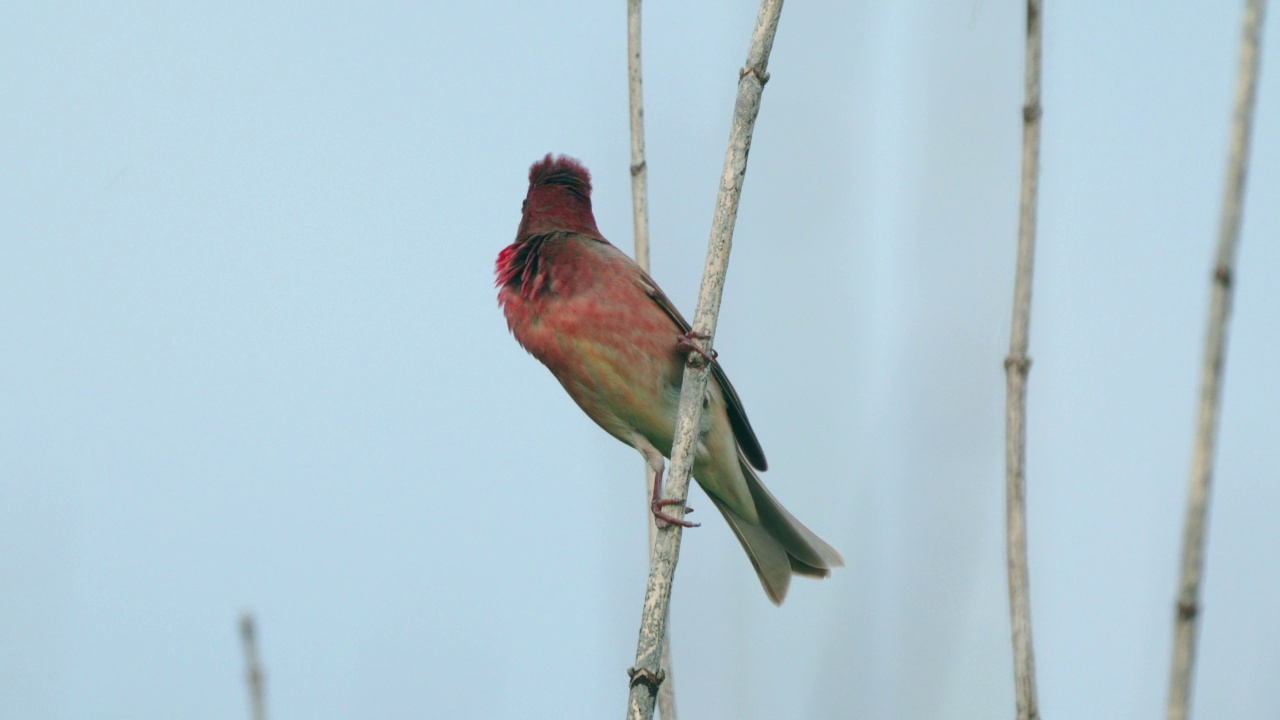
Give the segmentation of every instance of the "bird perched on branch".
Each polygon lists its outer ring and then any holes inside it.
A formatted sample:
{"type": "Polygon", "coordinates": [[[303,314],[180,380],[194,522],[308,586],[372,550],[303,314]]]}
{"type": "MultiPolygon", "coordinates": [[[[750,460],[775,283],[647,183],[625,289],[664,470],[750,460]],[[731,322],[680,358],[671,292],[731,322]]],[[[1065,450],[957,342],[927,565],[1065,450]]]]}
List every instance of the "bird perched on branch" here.
{"type": "MultiPolygon", "coordinates": [[[[671,453],[684,368],[692,352],[703,353],[690,342],[692,328],[648,274],[601,235],[592,213],[590,174],[574,159],[549,155],[529,168],[529,185],[515,242],[500,252],[495,267],[498,298],[511,332],[522,346],[547,367],[586,414],[611,435],[639,451],[654,477],[653,512],[657,521],[693,525],[668,515],[662,508],[682,501],[659,500],[665,458],[671,453]]],[[[766,470],[766,459],[739,399],[713,352],[709,354],[710,374],[692,474],[728,522],[749,557],[771,602],[782,603],[793,573],[822,578],[844,562],[838,552],[793,517],[766,489],[755,472],[766,470]]]]}

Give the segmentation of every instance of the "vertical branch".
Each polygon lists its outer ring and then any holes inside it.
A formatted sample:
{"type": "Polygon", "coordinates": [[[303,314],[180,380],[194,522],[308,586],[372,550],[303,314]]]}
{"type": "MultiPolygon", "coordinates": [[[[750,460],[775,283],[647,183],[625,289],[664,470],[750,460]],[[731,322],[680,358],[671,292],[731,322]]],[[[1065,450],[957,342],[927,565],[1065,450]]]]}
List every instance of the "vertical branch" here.
{"type": "Polygon", "coordinates": [[[1236,250],[1239,238],[1247,164],[1255,101],[1261,29],[1265,8],[1264,0],[1247,0],[1234,102],[1234,114],[1222,214],[1211,282],[1212,292],[1200,385],[1195,444],[1192,457],[1175,619],[1175,632],[1167,716],[1171,720],[1182,720],[1188,716],[1192,673],[1194,662],[1209,492],[1214,459],[1236,250]]]}
{"type": "Polygon", "coordinates": [[[241,614],[240,621],[240,632],[245,659],[246,675],[246,681],[250,703],[252,720],[266,720],[264,674],[260,663],[256,639],[255,621],[251,612],[246,611],[241,614]]]}
{"type": "Polygon", "coordinates": [[[1029,596],[1029,577],[1026,542],[1025,480],[1026,430],[1026,386],[1030,360],[1027,354],[1038,191],[1041,104],[1040,99],[1041,52],[1041,0],[1027,0],[1024,123],[1020,212],[1010,349],[1004,364],[1007,378],[1006,485],[1007,559],[1017,715],[1018,720],[1034,720],[1039,717],[1036,693],[1029,596]]]}
{"type": "MultiPolygon", "coordinates": [[[[712,345],[732,241],[732,235],[746,169],[747,158],[764,84],[768,80],[767,67],[783,0],[762,0],[744,68],[741,70],[727,151],[715,208],[705,268],[691,335],[702,338],[701,349],[708,350],[712,345]]],[[[663,680],[660,664],[672,582],[682,534],[680,526],[670,525],[659,531],[647,586],[635,664],[632,668],[628,707],[628,720],[652,718],[655,695],[663,680]]],[[[671,499],[686,498],[709,368],[693,352],[685,369],[665,497],[671,499]]],[[[673,517],[682,518],[684,511],[680,504],[670,507],[673,517]]]]}
{"type": "Polygon", "coordinates": [[[643,92],[641,66],[641,0],[627,0],[628,56],[630,115],[631,167],[635,252],[635,261],[648,273],[649,267],[647,172],[644,144],[643,92]]]}
{"type": "MultiPolygon", "coordinates": [[[[632,189],[635,260],[646,273],[650,271],[648,225],[647,170],[644,146],[644,125],[641,47],[641,0],[627,0],[628,64],[631,155],[630,173],[632,189]]],[[[665,681],[660,687],[658,700],[659,712],[663,720],[677,720],[671,653],[670,628],[665,629],[661,665],[665,675],[665,681]]],[[[651,568],[657,533],[656,519],[649,511],[651,480],[647,463],[642,466],[644,508],[648,523],[648,542],[651,568]]]]}

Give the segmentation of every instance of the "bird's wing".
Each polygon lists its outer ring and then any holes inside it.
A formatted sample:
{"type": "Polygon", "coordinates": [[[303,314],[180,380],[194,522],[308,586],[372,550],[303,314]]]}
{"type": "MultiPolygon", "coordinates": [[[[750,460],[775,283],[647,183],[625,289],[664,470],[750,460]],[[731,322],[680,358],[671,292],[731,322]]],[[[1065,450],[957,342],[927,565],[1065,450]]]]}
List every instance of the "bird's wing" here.
{"type": "MultiPolygon", "coordinates": [[[[731,426],[740,449],[752,467],[762,471],[767,470],[767,462],[759,442],[755,435],[740,399],[718,361],[713,359],[711,363],[712,374],[723,390],[731,426]]],[[[654,281],[646,274],[642,274],[642,281],[646,294],[671,318],[682,334],[690,333],[692,327],[654,281]]]]}

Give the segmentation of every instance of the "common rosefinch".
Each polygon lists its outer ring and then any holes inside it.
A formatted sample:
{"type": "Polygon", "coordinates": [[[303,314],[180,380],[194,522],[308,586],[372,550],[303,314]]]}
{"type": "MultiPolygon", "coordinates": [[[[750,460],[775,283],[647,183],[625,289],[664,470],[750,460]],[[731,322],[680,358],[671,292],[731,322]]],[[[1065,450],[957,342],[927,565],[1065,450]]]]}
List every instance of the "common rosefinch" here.
{"type": "MultiPolygon", "coordinates": [[[[691,327],[653,280],[635,262],[604,239],[592,215],[590,173],[574,159],[549,155],[530,168],[528,189],[515,242],[500,252],[495,269],[499,303],[516,340],[551,371],[582,410],[607,432],[640,452],[654,476],[655,494],[652,510],[659,520],[669,520],[657,498],[666,455],[670,456],[691,327]]],[[[717,360],[713,358],[692,474],[728,522],[749,557],[770,600],[779,604],[786,595],[792,573],[823,578],[843,562],[839,553],[793,517],[766,489],[754,470],[766,470],[766,460],[737,395],[717,360]]]]}

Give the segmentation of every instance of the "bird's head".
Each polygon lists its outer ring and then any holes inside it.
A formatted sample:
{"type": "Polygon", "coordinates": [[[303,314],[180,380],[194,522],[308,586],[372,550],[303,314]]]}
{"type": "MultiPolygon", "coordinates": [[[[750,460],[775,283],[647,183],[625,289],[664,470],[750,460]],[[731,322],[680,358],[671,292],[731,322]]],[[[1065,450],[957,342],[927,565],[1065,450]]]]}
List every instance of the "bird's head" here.
{"type": "Polygon", "coordinates": [[[529,172],[529,187],[522,208],[522,218],[516,239],[560,231],[575,232],[603,239],[597,227],[592,210],[590,174],[580,162],[570,157],[549,155],[533,164],[529,172]]]}

